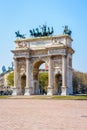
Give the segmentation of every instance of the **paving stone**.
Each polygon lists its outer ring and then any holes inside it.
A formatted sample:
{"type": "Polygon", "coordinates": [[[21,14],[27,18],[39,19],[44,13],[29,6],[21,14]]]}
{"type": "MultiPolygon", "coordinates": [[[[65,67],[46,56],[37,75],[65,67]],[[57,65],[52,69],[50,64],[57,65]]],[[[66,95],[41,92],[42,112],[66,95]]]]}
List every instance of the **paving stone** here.
{"type": "Polygon", "coordinates": [[[86,100],[82,101],[76,100],[48,100],[28,99],[1,99],[0,102],[0,130],[87,130],[87,102],[86,100]]]}

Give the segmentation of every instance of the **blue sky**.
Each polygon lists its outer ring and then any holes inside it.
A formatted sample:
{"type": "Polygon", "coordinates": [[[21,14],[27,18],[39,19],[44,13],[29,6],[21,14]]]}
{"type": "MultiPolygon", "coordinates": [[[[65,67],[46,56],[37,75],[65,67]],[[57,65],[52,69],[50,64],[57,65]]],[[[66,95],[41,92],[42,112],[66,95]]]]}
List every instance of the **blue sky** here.
{"type": "Polygon", "coordinates": [[[70,26],[68,27],[72,30],[73,46],[74,51],[75,49],[75,53],[73,56],[73,68],[76,70],[83,72],[87,72],[87,26],[87,0],[0,0],[0,73],[2,70],[2,66],[5,64],[6,68],[6,70],[13,60],[13,55],[11,52],[11,50],[13,50],[15,46],[14,45],[15,35],[15,31],[20,30],[20,31],[22,34],[26,34],[26,37],[30,37],[29,30],[30,29],[38,27],[39,25],[43,25],[45,23],[49,26],[53,26],[54,28],[54,35],[57,35],[62,34],[63,30],[62,26],[66,25],[70,26]]]}

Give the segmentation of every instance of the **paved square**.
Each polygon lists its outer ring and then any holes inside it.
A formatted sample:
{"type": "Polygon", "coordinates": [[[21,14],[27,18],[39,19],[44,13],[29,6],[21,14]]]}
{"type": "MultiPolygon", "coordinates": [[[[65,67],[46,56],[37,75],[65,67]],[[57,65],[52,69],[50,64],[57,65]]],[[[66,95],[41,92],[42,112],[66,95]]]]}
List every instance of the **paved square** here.
{"type": "Polygon", "coordinates": [[[0,102],[0,130],[87,130],[87,102],[86,100],[82,101],[74,100],[48,100],[28,99],[1,99],[0,102]]]}

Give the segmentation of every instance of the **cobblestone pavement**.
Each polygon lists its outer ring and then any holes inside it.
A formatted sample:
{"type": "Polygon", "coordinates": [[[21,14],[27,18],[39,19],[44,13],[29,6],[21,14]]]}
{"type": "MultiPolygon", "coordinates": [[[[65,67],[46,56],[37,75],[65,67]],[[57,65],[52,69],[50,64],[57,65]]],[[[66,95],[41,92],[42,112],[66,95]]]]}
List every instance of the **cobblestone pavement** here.
{"type": "Polygon", "coordinates": [[[1,99],[0,102],[0,130],[87,130],[87,102],[86,100],[82,101],[74,100],[48,100],[28,99],[1,99]]]}

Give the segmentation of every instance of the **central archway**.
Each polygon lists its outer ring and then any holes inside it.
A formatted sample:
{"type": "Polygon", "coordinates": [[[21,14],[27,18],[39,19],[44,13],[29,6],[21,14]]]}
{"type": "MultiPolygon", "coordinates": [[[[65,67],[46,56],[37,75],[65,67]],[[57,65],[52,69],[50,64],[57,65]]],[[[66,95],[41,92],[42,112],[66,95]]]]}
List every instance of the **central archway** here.
{"type": "MultiPolygon", "coordinates": [[[[42,95],[47,93],[46,92],[44,88],[45,87],[44,84],[43,78],[42,80],[40,80],[41,76],[40,77],[41,72],[42,74],[46,72],[47,73],[49,72],[45,71],[45,69],[40,69],[41,65],[46,63],[44,62],[46,61],[40,60],[39,60],[33,64],[33,79],[34,83],[33,81],[34,85],[34,94],[38,95],[38,94],[42,95]],[[40,71],[42,70],[42,72],[40,71]]],[[[42,68],[44,68],[43,66],[42,68]]]]}

